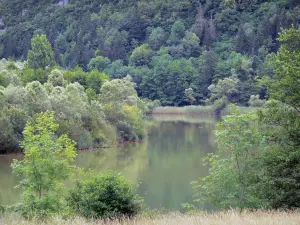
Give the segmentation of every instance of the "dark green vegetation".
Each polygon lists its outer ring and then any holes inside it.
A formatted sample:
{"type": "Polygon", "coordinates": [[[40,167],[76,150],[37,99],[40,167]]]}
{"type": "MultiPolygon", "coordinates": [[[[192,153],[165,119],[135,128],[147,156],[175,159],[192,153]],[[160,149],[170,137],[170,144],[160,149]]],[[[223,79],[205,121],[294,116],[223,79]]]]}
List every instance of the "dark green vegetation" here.
{"type": "Polygon", "coordinates": [[[113,173],[104,175],[87,175],[87,180],[78,182],[77,186],[69,193],[69,198],[65,198],[64,183],[74,173],[72,165],[76,153],[75,148],[106,147],[120,141],[133,141],[145,138],[145,125],[143,115],[157,104],[149,100],[158,100],[163,106],[212,105],[213,111],[219,113],[230,103],[262,107],[257,113],[242,114],[237,111],[220,122],[216,134],[217,141],[220,153],[208,155],[207,160],[211,167],[209,175],[194,183],[199,195],[197,201],[209,203],[221,208],[298,208],[300,204],[300,181],[299,177],[300,157],[299,83],[300,79],[300,2],[296,0],[232,0],[112,1],[81,1],[77,0],[35,1],[3,0],[0,4],[0,58],[5,58],[1,61],[0,82],[0,152],[9,152],[22,149],[26,157],[21,162],[15,161],[12,166],[15,173],[23,178],[20,184],[24,190],[21,204],[10,209],[20,212],[27,217],[42,217],[58,214],[78,213],[87,217],[106,217],[132,216],[138,213],[140,206],[131,186],[119,176],[113,173]]]}
{"type": "Polygon", "coordinates": [[[236,207],[241,208],[299,208],[300,204],[300,182],[299,178],[300,160],[300,126],[299,107],[300,93],[299,89],[300,73],[300,29],[291,28],[282,32],[279,39],[282,44],[277,54],[270,55],[274,68],[274,75],[265,78],[264,82],[268,89],[271,100],[267,102],[265,107],[255,113],[241,115],[237,112],[221,121],[216,132],[219,153],[208,156],[207,160],[211,167],[209,176],[205,177],[194,183],[199,195],[197,201],[203,201],[211,203],[220,208],[236,207]]]}
{"type": "MultiPolygon", "coordinates": [[[[85,87],[89,86],[89,97],[100,90],[95,84],[90,86],[87,80],[81,78],[83,73],[78,72],[78,66],[91,73],[95,69],[107,74],[110,78],[122,78],[131,75],[139,96],[153,100],[160,100],[162,105],[173,105],[178,106],[194,104],[202,104],[207,100],[212,103],[216,102],[217,108],[222,108],[228,101],[243,105],[247,105],[251,95],[257,95],[262,99],[266,94],[266,89],[257,82],[255,78],[272,73],[269,64],[265,63],[267,54],[278,50],[279,44],[276,39],[280,28],[287,28],[293,24],[297,27],[300,17],[300,3],[296,0],[171,0],[114,1],[98,0],[53,0],[49,1],[41,0],[37,1],[27,0],[2,0],[0,4],[0,58],[29,59],[28,66],[32,68],[44,68],[54,64],[53,56],[60,67],[77,70],[77,75],[72,78],[85,87]],[[28,52],[31,47],[30,39],[36,34],[46,34],[53,48],[53,52],[35,54],[28,52]],[[47,55],[49,62],[39,59],[41,55],[47,55]]],[[[38,77],[45,82],[43,71],[39,70],[33,80],[38,77]]],[[[101,76],[93,73],[91,81],[101,76]]]]}
{"type": "Polygon", "coordinates": [[[136,215],[140,210],[141,206],[138,196],[134,194],[134,190],[131,184],[126,181],[121,175],[112,172],[108,172],[105,174],[90,173],[81,174],[86,177],[84,181],[78,181],[75,188],[70,191],[70,195],[68,200],[71,208],[78,214],[88,218],[104,218],[127,217],[132,217],[136,215]]]}

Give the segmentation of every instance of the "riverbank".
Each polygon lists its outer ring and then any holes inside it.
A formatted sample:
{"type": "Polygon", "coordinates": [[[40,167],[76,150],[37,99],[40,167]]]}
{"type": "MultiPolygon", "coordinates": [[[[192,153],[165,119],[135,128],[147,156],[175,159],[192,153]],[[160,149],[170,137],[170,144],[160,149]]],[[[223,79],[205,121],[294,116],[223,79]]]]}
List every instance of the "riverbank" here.
{"type": "Polygon", "coordinates": [[[189,225],[223,225],[227,224],[234,225],[271,225],[277,225],[286,224],[293,225],[300,224],[300,212],[294,211],[285,212],[273,211],[254,211],[256,212],[246,211],[241,213],[237,211],[230,211],[226,212],[204,213],[199,213],[191,215],[181,214],[176,212],[168,214],[149,217],[150,216],[140,216],[134,219],[116,220],[112,221],[94,220],[89,220],[79,217],[64,220],[60,217],[50,218],[48,222],[34,221],[27,221],[22,218],[15,215],[5,216],[0,219],[0,224],[13,225],[38,225],[42,224],[47,225],[47,224],[66,225],[72,224],[73,225],[80,225],[84,224],[91,225],[129,225],[164,225],[168,224],[173,225],[180,225],[184,224],[189,225]]]}

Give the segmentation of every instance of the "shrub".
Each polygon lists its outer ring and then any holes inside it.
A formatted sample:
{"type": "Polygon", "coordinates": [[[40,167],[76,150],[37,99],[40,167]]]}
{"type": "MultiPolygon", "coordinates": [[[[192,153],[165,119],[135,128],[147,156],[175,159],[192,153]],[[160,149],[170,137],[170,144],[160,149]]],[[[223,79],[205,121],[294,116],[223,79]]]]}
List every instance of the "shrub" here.
{"type": "Polygon", "coordinates": [[[254,107],[260,107],[264,106],[264,105],[266,101],[264,100],[259,99],[259,95],[251,95],[249,100],[248,102],[249,106],[254,107]]]}
{"type": "Polygon", "coordinates": [[[83,174],[87,178],[82,181],[78,181],[75,188],[71,189],[68,201],[71,208],[76,213],[88,218],[104,218],[131,217],[135,216],[141,210],[141,200],[134,192],[133,186],[122,176],[120,174],[113,172],[108,172],[100,174],[91,172],[83,174]]]}

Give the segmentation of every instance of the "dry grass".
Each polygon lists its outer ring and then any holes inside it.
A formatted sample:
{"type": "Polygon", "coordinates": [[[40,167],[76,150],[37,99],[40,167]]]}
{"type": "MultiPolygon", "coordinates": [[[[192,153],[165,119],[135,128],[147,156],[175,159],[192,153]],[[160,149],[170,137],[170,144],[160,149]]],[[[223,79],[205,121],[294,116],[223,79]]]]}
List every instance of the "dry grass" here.
{"type": "Polygon", "coordinates": [[[66,224],[79,225],[85,224],[90,225],[132,225],[168,225],[166,224],[175,225],[249,225],[284,225],[282,224],[293,225],[300,224],[300,212],[287,212],[267,211],[245,212],[240,213],[236,211],[227,211],[229,212],[207,213],[201,213],[193,215],[185,215],[178,213],[173,213],[165,215],[157,216],[155,218],[143,217],[137,218],[133,220],[129,220],[115,221],[107,222],[99,220],[87,220],[83,218],[76,218],[64,220],[60,218],[53,218],[47,222],[30,221],[26,221],[19,217],[11,216],[0,219],[0,224],[4,224],[25,225],[46,224],[68,225],[66,224]]]}

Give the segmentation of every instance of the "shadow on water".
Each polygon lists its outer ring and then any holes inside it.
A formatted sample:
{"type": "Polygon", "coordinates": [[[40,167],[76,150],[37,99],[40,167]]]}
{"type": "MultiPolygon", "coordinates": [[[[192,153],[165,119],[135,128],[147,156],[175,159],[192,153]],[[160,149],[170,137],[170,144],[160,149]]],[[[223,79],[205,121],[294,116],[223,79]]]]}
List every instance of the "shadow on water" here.
{"type": "MultiPolygon", "coordinates": [[[[89,168],[98,171],[113,170],[121,172],[125,177],[138,186],[137,192],[145,198],[145,204],[151,208],[163,208],[171,210],[181,210],[181,203],[187,202],[192,203],[194,192],[190,184],[191,181],[195,180],[199,177],[207,175],[208,171],[207,167],[203,165],[202,158],[215,149],[214,142],[213,131],[215,127],[216,121],[213,117],[185,116],[155,116],[152,120],[151,125],[148,130],[149,134],[147,139],[140,143],[117,146],[118,147],[92,151],[85,151],[79,152],[76,162],[77,166],[84,168],[89,168]]],[[[0,202],[6,204],[16,202],[19,197],[19,193],[13,188],[16,184],[16,180],[12,174],[9,166],[12,160],[16,156],[2,156],[0,159],[0,177],[1,181],[0,190],[0,202]]]]}

